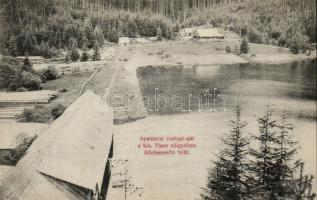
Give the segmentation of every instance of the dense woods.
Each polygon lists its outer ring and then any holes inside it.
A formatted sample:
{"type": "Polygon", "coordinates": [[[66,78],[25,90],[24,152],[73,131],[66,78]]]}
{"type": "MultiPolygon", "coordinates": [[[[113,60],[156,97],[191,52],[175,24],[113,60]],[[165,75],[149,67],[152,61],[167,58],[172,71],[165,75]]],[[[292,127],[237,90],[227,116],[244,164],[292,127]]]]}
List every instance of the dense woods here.
{"type": "Polygon", "coordinates": [[[268,0],[264,1],[258,0],[152,0],[47,0],[1,0],[0,6],[1,22],[1,47],[2,53],[14,55],[22,55],[26,53],[34,55],[41,55],[45,57],[53,56],[61,48],[72,48],[75,40],[79,48],[92,48],[97,41],[99,46],[103,45],[104,39],[113,42],[117,42],[119,36],[138,37],[152,37],[158,35],[171,40],[180,28],[207,24],[219,27],[228,27],[242,36],[246,36],[250,42],[276,45],[290,47],[295,54],[310,47],[309,43],[316,42],[316,0],[268,0]]]}

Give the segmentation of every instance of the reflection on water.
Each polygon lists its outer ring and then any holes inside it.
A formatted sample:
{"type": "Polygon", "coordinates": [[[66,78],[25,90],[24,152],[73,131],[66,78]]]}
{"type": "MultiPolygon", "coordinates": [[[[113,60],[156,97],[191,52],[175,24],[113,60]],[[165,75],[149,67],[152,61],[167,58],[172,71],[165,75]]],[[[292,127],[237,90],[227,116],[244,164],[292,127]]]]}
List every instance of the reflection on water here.
{"type": "Polygon", "coordinates": [[[316,60],[310,61],[296,62],[289,64],[268,65],[262,64],[243,64],[216,66],[198,66],[186,67],[180,66],[156,67],[150,66],[139,68],[137,74],[145,104],[150,114],[173,114],[179,112],[181,107],[183,111],[211,110],[215,109],[221,111],[225,105],[229,110],[235,103],[239,95],[248,110],[256,110],[260,107],[268,103],[276,104],[278,107],[282,106],[299,117],[310,118],[316,118],[316,112],[315,102],[316,98],[316,60]]]}

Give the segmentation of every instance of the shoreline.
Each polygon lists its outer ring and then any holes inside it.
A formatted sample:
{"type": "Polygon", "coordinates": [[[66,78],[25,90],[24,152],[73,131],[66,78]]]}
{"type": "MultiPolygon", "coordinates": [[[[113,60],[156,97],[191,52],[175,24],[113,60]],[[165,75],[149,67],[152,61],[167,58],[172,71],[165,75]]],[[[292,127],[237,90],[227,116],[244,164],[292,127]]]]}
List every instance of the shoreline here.
{"type": "Polygon", "coordinates": [[[240,56],[241,58],[245,59],[248,63],[265,64],[285,64],[295,62],[305,61],[309,61],[313,60],[317,58],[316,53],[316,51],[311,54],[312,55],[307,56],[306,54],[289,54],[291,53],[285,54],[287,53],[281,54],[257,54],[254,56],[248,54],[240,56]]]}

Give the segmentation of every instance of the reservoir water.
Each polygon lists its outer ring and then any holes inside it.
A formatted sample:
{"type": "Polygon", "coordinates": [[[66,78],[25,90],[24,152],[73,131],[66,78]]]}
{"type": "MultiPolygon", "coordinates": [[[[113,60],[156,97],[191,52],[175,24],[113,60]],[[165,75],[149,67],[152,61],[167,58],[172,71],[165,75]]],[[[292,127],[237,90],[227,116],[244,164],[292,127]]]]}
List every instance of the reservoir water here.
{"type": "MultiPolygon", "coordinates": [[[[234,118],[234,109],[238,101],[242,107],[242,118],[248,122],[245,133],[258,134],[258,128],[256,118],[265,114],[268,104],[273,111],[273,117],[278,121],[285,110],[289,117],[289,121],[294,125],[293,135],[295,140],[299,141],[300,148],[297,158],[305,161],[305,172],[313,174],[316,178],[316,60],[308,61],[272,65],[260,64],[244,64],[209,66],[150,66],[138,68],[137,73],[142,96],[149,115],[144,128],[139,131],[151,130],[151,135],[161,133],[159,129],[164,130],[161,134],[186,133],[195,135],[199,143],[196,153],[191,159],[195,160],[185,170],[190,170],[195,166],[200,172],[202,177],[209,166],[213,153],[217,152],[218,146],[221,142],[220,138],[231,128],[225,124],[234,118]]],[[[177,160],[173,163],[180,168],[182,162],[177,160]]],[[[203,185],[194,186],[203,187],[204,182],[200,181],[203,185]]],[[[314,188],[317,184],[315,179],[314,188]]]]}
{"type": "Polygon", "coordinates": [[[236,104],[239,96],[241,104],[246,112],[251,111],[252,115],[264,109],[266,105],[274,106],[274,111],[278,113],[285,109],[292,117],[312,120],[316,120],[316,60],[284,64],[273,65],[257,64],[243,64],[216,66],[162,66],[156,67],[150,66],[138,68],[137,73],[144,102],[149,114],[176,114],[180,112],[199,111],[215,111],[232,110],[236,104]]]}

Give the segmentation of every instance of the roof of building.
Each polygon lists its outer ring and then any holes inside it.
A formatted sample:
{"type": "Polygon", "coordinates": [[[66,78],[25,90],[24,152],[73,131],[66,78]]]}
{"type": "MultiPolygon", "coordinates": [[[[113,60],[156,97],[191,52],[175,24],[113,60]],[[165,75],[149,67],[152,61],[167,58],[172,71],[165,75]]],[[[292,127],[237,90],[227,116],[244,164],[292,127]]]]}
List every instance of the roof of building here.
{"type": "Polygon", "coordinates": [[[125,43],[129,43],[130,41],[131,40],[127,37],[119,37],[118,42],[119,44],[122,43],[120,44],[125,43]]]}
{"type": "Polygon", "coordinates": [[[31,137],[36,135],[39,136],[44,129],[48,127],[48,124],[38,123],[17,123],[13,122],[15,123],[0,123],[0,149],[12,149],[16,148],[18,144],[16,140],[19,135],[24,134],[31,137]]]}
{"type": "Polygon", "coordinates": [[[20,160],[16,166],[4,179],[4,184],[0,185],[0,197],[4,197],[8,199],[34,200],[46,200],[57,199],[61,200],[68,199],[81,199],[79,195],[68,189],[74,186],[94,191],[97,183],[101,188],[105,168],[109,153],[112,140],[112,126],[113,122],[112,109],[107,106],[102,99],[91,91],[87,91],[68,107],[62,116],[55,120],[34,142],[28,150],[26,155],[20,160]]]}
{"type": "Polygon", "coordinates": [[[224,36],[218,29],[214,28],[210,28],[208,29],[197,29],[195,32],[195,36],[202,37],[224,37],[224,36]]]}

